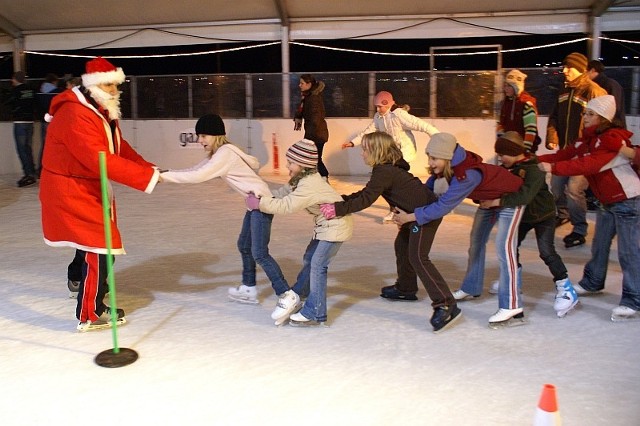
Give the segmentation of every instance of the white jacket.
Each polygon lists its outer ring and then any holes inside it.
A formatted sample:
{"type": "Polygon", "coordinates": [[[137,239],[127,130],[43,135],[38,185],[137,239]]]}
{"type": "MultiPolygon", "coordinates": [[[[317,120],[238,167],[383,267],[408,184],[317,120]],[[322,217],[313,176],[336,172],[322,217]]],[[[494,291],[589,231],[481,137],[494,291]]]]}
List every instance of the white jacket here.
{"type": "Polygon", "coordinates": [[[410,114],[402,107],[398,107],[393,111],[388,111],[384,116],[376,112],[370,125],[355,137],[351,142],[355,145],[360,145],[362,136],[377,131],[385,132],[391,135],[400,148],[403,154],[403,158],[408,162],[414,160],[416,155],[416,143],[412,130],[426,133],[430,136],[440,132],[437,128],[423,120],[410,114]]]}
{"type": "Polygon", "coordinates": [[[260,201],[259,207],[262,212],[274,214],[282,214],[291,213],[305,209],[314,216],[314,233],[312,239],[334,242],[346,241],[351,238],[353,230],[353,223],[351,215],[342,216],[329,220],[325,219],[320,210],[320,203],[333,203],[343,201],[342,197],[331,187],[318,172],[303,178],[299,181],[296,189],[292,191],[289,183],[272,192],[276,198],[262,197],[260,201]]]}
{"type": "Polygon", "coordinates": [[[225,181],[230,187],[240,193],[246,198],[249,192],[253,192],[258,197],[272,197],[271,192],[267,184],[256,173],[260,166],[258,159],[246,153],[232,144],[224,144],[209,158],[204,160],[192,168],[180,170],[172,170],[161,174],[163,181],[178,183],[200,183],[218,177],[225,181]]]}

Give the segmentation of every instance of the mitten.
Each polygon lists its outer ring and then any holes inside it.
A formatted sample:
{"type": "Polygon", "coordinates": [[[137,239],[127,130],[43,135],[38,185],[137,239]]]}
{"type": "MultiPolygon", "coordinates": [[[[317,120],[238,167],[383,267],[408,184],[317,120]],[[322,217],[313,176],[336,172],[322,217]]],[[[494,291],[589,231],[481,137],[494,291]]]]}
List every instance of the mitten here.
{"type": "Polygon", "coordinates": [[[325,203],[327,204],[322,204],[320,205],[320,209],[324,217],[329,220],[334,218],[336,217],[336,213],[335,204],[331,203],[325,203]]]}
{"type": "Polygon", "coordinates": [[[260,199],[256,197],[253,193],[249,193],[248,197],[245,199],[245,203],[248,210],[255,210],[259,209],[259,207],[260,199]]]}

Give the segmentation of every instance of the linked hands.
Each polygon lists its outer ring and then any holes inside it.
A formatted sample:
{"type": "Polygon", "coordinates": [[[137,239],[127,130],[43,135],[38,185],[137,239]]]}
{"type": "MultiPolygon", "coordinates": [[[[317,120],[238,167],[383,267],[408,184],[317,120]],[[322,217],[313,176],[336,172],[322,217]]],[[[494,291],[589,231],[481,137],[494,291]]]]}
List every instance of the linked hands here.
{"type": "Polygon", "coordinates": [[[408,213],[398,208],[394,208],[394,214],[393,219],[394,223],[400,226],[408,222],[412,222],[416,220],[415,215],[412,213],[408,213]]]}
{"type": "Polygon", "coordinates": [[[246,199],[245,198],[245,203],[248,210],[255,210],[259,209],[260,198],[256,197],[254,193],[249,193],[246,199]]]}
{"type": "Polygon", "coordinates": [[[331,203],[324,203],[326,204],[321,204],[320,207],[321,212],[325,218],[325,219],[329,220],[335,218],[336,216],[335,204],[331,203]]]}

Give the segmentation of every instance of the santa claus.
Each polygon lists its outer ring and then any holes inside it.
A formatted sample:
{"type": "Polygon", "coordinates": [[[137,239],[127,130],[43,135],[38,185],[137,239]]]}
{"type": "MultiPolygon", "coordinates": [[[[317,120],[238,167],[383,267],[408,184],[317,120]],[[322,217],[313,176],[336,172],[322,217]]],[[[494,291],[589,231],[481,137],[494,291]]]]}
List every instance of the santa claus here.
{"type": "MultiPolygon", "coordinates": [[[[107,248],[104,229],[99,164],[99,152],[106,152],[106,166],[108,179],[150,194],[159,180],[159,172],[155,166],[142,158],[122,136],[118,121],[121,116],[118,86],[125,81],[125,73],[101,56],[86,63],[86,72],[82,77],[82,86],[67,90],[53,98],[47,118],[50,122],[43,158],[40,186],[40,199],[42,207],[42,224],[45,243],[54,247],[72,247],[76,249],[76,256],[69,268],[69,289],[77,291],[76,315],[79,321],[77,330],[85,331],[110,327],[111,309],[102,301],[108,291],[107,278],[107,248]]],[[[113,191],[109,191],[111,204],[112,254],[117,255],[125,253],[117,225],[115,203],[113,191]]],[[[117,309],[118,325],[125,322],[124,311],[117,309]]]]}

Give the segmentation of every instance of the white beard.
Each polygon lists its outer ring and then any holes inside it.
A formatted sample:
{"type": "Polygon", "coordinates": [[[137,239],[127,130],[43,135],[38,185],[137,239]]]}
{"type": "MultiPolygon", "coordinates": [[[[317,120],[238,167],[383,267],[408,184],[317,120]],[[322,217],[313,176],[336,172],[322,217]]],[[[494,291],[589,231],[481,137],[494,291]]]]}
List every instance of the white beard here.
{"type": "Polygon", "coordinates": [[[120,91],[117,95],[113,96],[104,91],[96,86],[87,87],[87,89],[94,100],[101,106],[108,111],[110,120],[115,120],[121,118],[120,101],[120,91]]]}

